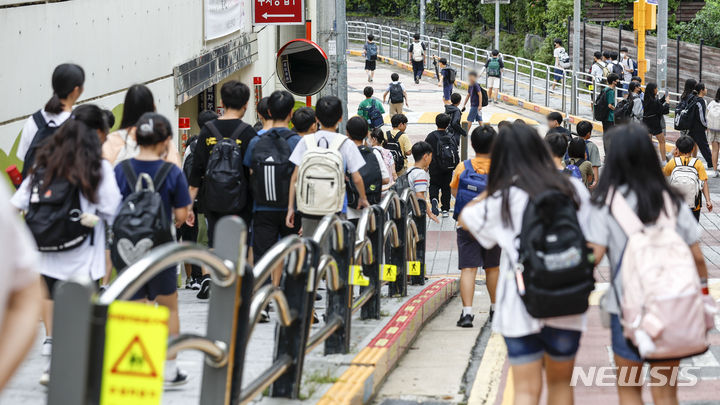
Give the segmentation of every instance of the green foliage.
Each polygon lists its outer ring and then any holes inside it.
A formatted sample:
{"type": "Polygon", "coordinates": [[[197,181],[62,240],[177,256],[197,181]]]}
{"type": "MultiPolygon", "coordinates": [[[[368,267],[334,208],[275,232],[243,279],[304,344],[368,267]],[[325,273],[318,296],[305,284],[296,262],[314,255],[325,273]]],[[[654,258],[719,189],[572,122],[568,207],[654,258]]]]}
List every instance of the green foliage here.
{"type": "Polygon", "coordinates": [[[678,24],[677,31],[684,41],[698,42],[703,38],[705,45],[720,47],[720,17],[720,0],[707,0],[703,8],[695,17],[691,22],[678,24]]]}

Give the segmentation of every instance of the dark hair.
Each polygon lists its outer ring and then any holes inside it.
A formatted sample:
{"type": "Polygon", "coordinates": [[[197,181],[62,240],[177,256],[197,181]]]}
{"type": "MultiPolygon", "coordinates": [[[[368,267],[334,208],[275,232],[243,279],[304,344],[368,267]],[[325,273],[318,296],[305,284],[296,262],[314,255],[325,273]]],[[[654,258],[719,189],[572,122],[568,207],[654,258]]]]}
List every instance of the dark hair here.
{"type": "Polygon", "coordinates": [[[553,43],[562,46],[563,43],[561,39],[557,38],[553,40],[553,43]]]}
{"type": "Polygon", "coordinates": [[[155,111],[154,97],[151,91],[147,86],[141,84],[137,84],[130,87],[127,92],[124,101],[122,119],[120,125],[120,129],[126,129],[134,126],[140,117],[145,113],[155,111]]]}
{"type": "Polygon", "coordinates": [[[676,142],[676,146],[679,152],[683,154],[687,154],[692,152],[692,151],[695,146],[695,142],[693,138],[684,134],[683,136],[679,137],[676,142]]]}
{"type": "Polygon", "coordinates": [[[580,138],[575,138],[569,143],[567,152],[569,157],[579,159],[585,159],[585,153],[586,149],[585,141],[580,138]]]}
{"type": "Polygon", "coordinates": [[[551,131],[546,135],[544,139],[548,146],[553,156],[561,158],[564,156],[567,151],[568,145],[568,141],[567,137],[562,134],[558,132],[551,131]]]}
{"type": "Polygon", "coordinates": [[[386,141],[385,138],[384,131],[380,128],[374,128],[370,133],[370,137],[376,140],[379,145],[384,145],[386,141]]]}
{"type": "Polygon", "coordinates": [[[495,49],[493,49],[491,53],[493,57],[494,56],[498,56],[499,54],[499,50],[495,49]]]}
{"type": "Polygon", "coordinates": [[[218,115],[213,111],[207,110],[205,110],[198,114],[197,122],[200,129],[202,129],[205,127],[206,123],[214,120],[218,118],[218,115]]]}
{"type": "Polygon", "coordinates": [[[419,33],[415,33],[413,36],[413,37],[415,40],[419,40],[420,39],[420,35],[419,33]]]}
{"type": "Polygon", "coordinates": [[[172,137],[172,127],[169,121],[163,116],[154,112],[152,113],[146,113],[141,116],[136,125],[136,138],[138,146],[151,146],[163,142],[172,137]]]}
{"type": "Polygon", "coordinates": [[[363,94],[368,98],[372,97],[374,93],[374,91],[373,87],[369,86],[366,86],[363,91],[363,94]]]}
{"type": "Polygon", "coordinates": [[[373,41],[374,40],[374,36],[373,34],[369,34],[367,37],[367,38],[369,41],[373,41]]]}
{"type": "Polygon", "coordinates": [[[408,121],[407,117],[403,114],[395,114],[391,119],[391,124],[393,128],[397,128],[399,125],[408,123],[408,121]]]}
{"type": "Polygon", "coordinates": [[[620,51],[623,52],[628,52],[628,48],[623,46],[620,51]]]}
{"type": "Polygon", "coordinates": [[[602,56],[606,58],[606,59],[610,59],[611,56],[610,51],[604,51],[602,54],[602,56]]]}
{"type": "Polygon", "coordinates": [[[89,129],[98,130],[103,133],[107,134],[110,126],[107,120],[107,110],[102,109],[96,105],[92,104],[83,104],[74,109],[70,118],[76,120],[83,122],[89,129]]]}
{"type": "Polygon", "coordinates": [[[280,121],[285,120],[291,114],[295,104],[295,100],[292,94],[284,90],[275,90],[270,96],[268,102],[269,112],[273,120],[280,121]]]}
{"type": "Polygon", "coordinates": [[[433,149],[431,145],[424,141],[419,141],[413,145],[411,149],[413,157],[416,162],[421,160],[425,155],[433,153],[433,149]]]}
{"type": "Polygon", "coordinates": [[[510,121],[506,120],[502,120],[497,124],[498,130],[498,132],[503,128],[507,126],[513,125],[512,124],[510,121]]]}
{"type": "Polygon", "coordinates": [[[49,184],[55,179],[65,179],[79,188],[87,200],[93,203],[98,201],[97,191],[102,177],[102,161],[100,140],[95,130],[90,128],[80,120],[69,119],[65,122],[52,137],[48,139],[38,151],[34,166],[30,173],[42,173],[44,184],[49,184]]]}
{"type": "Polygon", "coordinates": [[[639,76],[632,76],[631,81],[637,82],[638,84],[642,84],[642,78],[639,76]]]}
{"type": "Polygon", "coordinates": [[[614,51],[610,53],[611,59],[613,60],[617,60],[619,56],[618,52],[614,52],[614,51]]]}
{"type": "Polygon", "coordinates": [[[485,154],[489,153],[492,147],[494,141],[497,136],[497,132],[490,125],[486,124],[476,128],[472,133],[470,138],[472,147],[476,154],[485,154]]]}
{"type": "Polygon", "coordinates": [[[54,70],[52,76],[52,82],[53,94],[49,101],[45,105],[44,110],[49,113],[58,114],[63,111],[64,106],[61,100],[67,98],[72,91],[77,87],[83,88],[85,77],[85,73],[82,67],[75,64],[65,63],[57,66],[54,70]]]}
{"type": "Polygon", "coordinates": [[[269,112],[269,104],[268,106],[269,97],[262,97],[258,102],[256,106],[257,113],[266,121],[271,119],[271,116],[269,112]]]}
{"type": "Polygon", "coordinates": [[[656,98],[655,91],[658,87],[656,83],[652,82],[648,82],[646,86],[644,96],[644,100],[645,104],[650,102],[656,98]]]}
{"type": "Polygon", "coordinates": [[[361,141],[365,139],[368,135],[368,125],[367,121],[363,118],[358,116],[354,116],[347,121],[346,126],[346,130],[349,137],[353,140],[357,141],[361,141]]]}
{"type": "Polygon", "coordinates": [[[579,137],[584,138],[588,135],[592,133],[593,127],[592,123],[584,120],[584,121],[579,122],[576,127],[576,131],[579,137]]]}
{"type": "Polygon", "coordinates": [[[546,118],[547,118],[548,121],[555,121],[559,124],[562,125],[563,121],[563,119],[562,115],[558,112],[552,111],[554,112],[549,113],[546,118]]]}
{"type": "Polygon", "coordinates": [[[694,79],[687,79],[685,82],[684,89],[682,94],[680,98],[680,100],[684,100],[686,98],[690,95],[691,95],[694,90],[696,85],[697,85],[697,81],[694,79]]]}
{"type": "Polygon", "coordinates": [[[468,74],[469,77],[477,77],[478,75],[477,71],[473,70],[471,70],[468,74]]]}
{"type": "Polygon", "coordinates": [[[250,91],[247,85],[237,80],[231,80],[222,85],[220,93],[222,102],[227,108],[239,110],[247,105],[250,95],[250,91]]]}
{"type": "Polygon", "coordinates": [[[634,192],[637,199],[637,207],[636,212],[642,223],[652,223],[657,219],[664,208],[664,202],[663,193],[668,192],[678,208],[680,205],[680,200],[673,189],[669,185],[664,176],[654,147],[647,134],[647,128],[639,124],[631,124],[612,128],[607,135],[613,140],[612,145],[606,158],[603,172],[592,198],[593,202],[598,206],[606,206],[611,193],[623,186],[634,192]]]}
{"type": "Polygon", "coordinates": [[[614,83],[619,80],[619,76],[615,73],[610,73],[607,77],[607,81],[608,85],[612,85],[614,83]]]}
{"type": "Polygon", "coordinates": [[[447,63],[448,63],[446,58],[442,57],[438,59],[438,62],[442,64],[447,65],[447,63]]]}
{"type": "Polygon", "coordinates": [[[335,126],[343,117],[343,108],[341,100],[334,96],[326,96],[319,99],[316,106],[316,114],[317,118],[324,127],[331,128],[335,126]]]}
{"type": "Polygon", "coordinates": [[[567,177],[559,173],[545,143],[535,129],[523,123],[516,123],[502,129],[494,144],[492,151],[492,158],[486,191],[490,196],[500,191],[502,198],[501,216],[504,225],[509,227],[513,226],[510,212],[510,188],[514,186],[524,190],[531,199],[550,189],[557,190],[575,201],[579,205],[575,190],[567,177]]]}
{"type": "Polygon", "coordinates": [[[598,51],[594,52],[593,56],[597,59],[601,59],[602,57],[602,53],[598,51]]]}
{"type": "Polygon", "coordinates": [[[454,105],[455,105],[459,104],[462,100],[462,96],[458,93],[453,93],[450,98],[451,103],[454,105]]]}
{"type": "Polygon", "coordinates": [[[391,80],[394,81],[398,81],[399,79],[399,75],[396,73],[392,73],[391,76],[391,80]]]}
{"type": "Polygon", "coordinates": [[[116,120],[114,113],[110,110],[105,109],[103,112],[104,115],[108,126],[108,130],[109,130],[114,127],[116,120]]]}
{"type": "Polygon", "coordinates": [[[716,102],[720,102],[720,88],[718,88],[718,91],[717,89],[715,97],[714,99],[716,102]]]}
{"type": "Polygon", "coordinates": [[[436,127],[440,129],[447,129],[450,124],[451,120],[451,119],[450,115],[443,113],[441,113],[436,116],[435,121],[436,127]]]}
{"type": "Polygon", "coordinates": [[[701,82],[698,82],[695,87],[695,92],[699,93],[700,92],[706,89],[705,84],[701,82]]]}
{"type": "Polygon", "coordinates": [[[636,89],[641,88],[641,85],[638,83],[634,81],[631,81],[628,85],[628,92],[631,93],[635,91],[636,89]]]}
{"type": "Polygon", "coordinates": [[[296,131],[303,133],[308,131],[312,125],[316,123],[316,117],[315,112],[312,108],[308,107],[301,107],[293,113],[291,121],[296,131]]]}

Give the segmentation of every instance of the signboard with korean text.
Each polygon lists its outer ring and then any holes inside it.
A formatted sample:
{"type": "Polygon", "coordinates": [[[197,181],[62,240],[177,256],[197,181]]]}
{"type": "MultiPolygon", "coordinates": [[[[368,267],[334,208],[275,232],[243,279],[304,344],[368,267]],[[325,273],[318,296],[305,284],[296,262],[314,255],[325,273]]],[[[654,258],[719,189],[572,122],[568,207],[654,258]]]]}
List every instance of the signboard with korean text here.
{"type": "Polygon", "coordinates": [[[304,13],[305,7],[304,0],[253,0],[253,24],[260,25],[269,24],[282,25],[305,24],[304,13]]]}

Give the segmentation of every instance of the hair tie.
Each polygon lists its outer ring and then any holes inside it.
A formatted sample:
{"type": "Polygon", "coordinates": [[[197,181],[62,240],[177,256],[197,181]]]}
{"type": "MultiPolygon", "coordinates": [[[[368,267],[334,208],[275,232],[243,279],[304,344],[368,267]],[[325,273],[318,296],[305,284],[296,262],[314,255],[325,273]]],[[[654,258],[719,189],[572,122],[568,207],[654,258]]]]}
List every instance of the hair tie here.
{"type": "Polygon", "coordinates": [[[141,132],[146,133],[153,133],[153,129],[154,125],[152,117],[151,119],[149,119],[147,123],[145,123],[141,124],[139,128],[141,132]]]}

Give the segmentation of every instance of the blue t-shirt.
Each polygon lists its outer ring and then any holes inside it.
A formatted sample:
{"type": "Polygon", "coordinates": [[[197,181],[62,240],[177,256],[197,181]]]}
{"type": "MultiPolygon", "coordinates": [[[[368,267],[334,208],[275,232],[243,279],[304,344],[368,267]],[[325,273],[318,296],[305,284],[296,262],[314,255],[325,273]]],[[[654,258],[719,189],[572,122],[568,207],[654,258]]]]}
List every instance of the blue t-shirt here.
{"type": "MultiPolygon", "coordinates": [[[[182,171],[177,166],[173,165],[161,187],[158,191],[164,203],[165,212],[168,220],[171,220],[172,214],[174,208],[181,208],[189,206],[192,202],[189,194],[187,181],[182,171]]],[[[129,160],[135,172],[138,176],[142,173],[146,173],[153,178],[164,162],[164,160],[144,161],[133,158],[129,160]]],[[[115,168],[115,175],[120,191],[124,199],[135,190],[135,184],[129,185],[120,163],[115,168]]]]}
{"type": "MultiPolygon", "coordinates": [[[[256,144],[267,131],[263,130],[258,131],[258,136],[253,138],[248,145],[244,158],[243,163],[246,167],[252,168],[252,155],[256,144]]],[[[277,207],[270,207],[257,204],[253,202],[253,212],[262,211],[287,211],[287,208],[277,207]]],[[[287,142],[291,153],[295,148],[302,138],[298,134],[293,132],[294,135],[287,138],[287,142]]],[[[285,131],[292,132],[289,128],[280,128],[279,131],[282,135],[285,131]]]]}
{"type": "Polygon", "coordinates": [[[480,100],[481,88],[479,84],[475,83],[474,85],[469,88],[470,99],[471,107],[479,107],[480,105],[480,100]]]}

